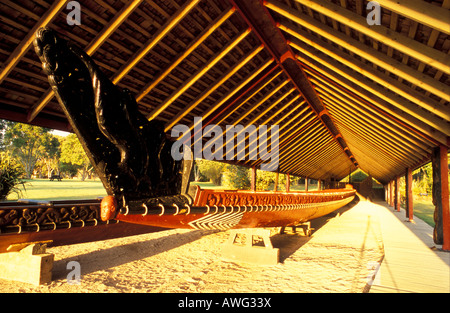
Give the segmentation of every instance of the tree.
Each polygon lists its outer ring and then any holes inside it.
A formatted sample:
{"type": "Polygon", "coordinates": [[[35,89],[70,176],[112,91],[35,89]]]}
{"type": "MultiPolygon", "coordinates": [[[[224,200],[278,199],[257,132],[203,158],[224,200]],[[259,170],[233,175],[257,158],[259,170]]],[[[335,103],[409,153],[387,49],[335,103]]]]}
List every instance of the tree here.
{"type": "Polygon", "coordinates": [[[50,133],[45,133],[42,139],[42,155],[40,160],[43,162],[46,167],[47,173],[47,177],[51,177],[52,171],[55,170],[59,171],[59,160],[61,152],[60,149],[60,144],[59,140],[55,136],[50,133]]]}
{"type": "Polygon", "coordinates": [[[233,189],[244,190],[250,189],[250,180],[249,175],[250,173],[248,168],[241,166],[226,164],[224,168],[223,175],[222,184],[227,188],[233,189]]]}
{"type": "MultiPolygon", "coordinates": [[[[273,186],[275,182],[276,177],[276,173],[275,172],[271,172],[259,170],[257,170],[256,186],[257,190],[273,190],[273,186]]],[[[278,187],[282,189],[286,182],[286,176],[282,174],[279,174],[278,183],[278,187]]]]}
{"type": "Polygon", "coordinates": [[[7,126],[7,121],[0,119],[0,151],[4,150],[4,142],[3,140],[4,132],[7,126]]]}
{"type": "Polygon", "coordinates": [[[80,142],[75,134],[70,134],[63,139],[61,145],[61,155],[60,159],[62,163],[63,162],[71,164],[77,167],[81,175],[81,180],[84,181],[91,171],[92,167],[88,158],[80,142]]]}
{"type": "Polygon", "coordinates": [[[198,169],[201,173],[203,175],[216,185],[220,185],[221,183],[221,178],[222,172],[226,164],[207,160],[196,160],[195,163],[198,169]]]}
{"type": "Polygon", "coordinates": [[[0,201],[5,200],[10,193],[15,192],[19,196],[21,192],[17,186],[21,184],[24,186],[24,182],[20,179],[23,174],[20,164],[14,159],[6,152],[0,152],[0,201]]]}
{"type": "Polygon", "coordinates": [[[12,156],[16,157],[23,167],[27,179],[31,177],[37,161],[45,154],[45,149],[43,145],[44,139],[49,130],[45,128],[21,123],[7,122],[7,128],[4,134],[4,139],[5,149],[11,152],[12,156]]]}

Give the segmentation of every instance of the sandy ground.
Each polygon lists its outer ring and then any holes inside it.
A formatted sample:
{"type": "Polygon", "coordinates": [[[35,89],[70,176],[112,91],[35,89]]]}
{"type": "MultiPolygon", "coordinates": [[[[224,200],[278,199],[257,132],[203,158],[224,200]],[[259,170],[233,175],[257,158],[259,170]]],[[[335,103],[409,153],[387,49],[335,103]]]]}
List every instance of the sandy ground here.
{"type": "Polygon", "coordinates": [[[53,280],[50,284],[35,286],[23,283],[0,280],[0,292],[89,293],[133,292],[144,293],[171,292],[202,293],[206,292],[221,293],[248,293],[319,292],[358,293],[367,291],[368,277],[372,277],[374,265],[382,260],[383,254],[379,223],[368,211],[363,202],[353,205],[349,205],[339,210],[344,213],[338,217],[328,216],[314,221],[312,226],[316,229],[311,237],[305,237],[301,229],[296,233],[279,234],[272,237],[273,246],[280,249],[280,263],[272,266],[255,265],[228,261],[221,251],[221,245],[228,240],[228,231],[171,230],[111,240],[67,246],[49,248],[46,252],[55,254],[53,280]],[[79,284],[68,284],[67,276],[73,268],[66,268],[70,260],[79,262],[81,270],[81,279],[79,284]]]}

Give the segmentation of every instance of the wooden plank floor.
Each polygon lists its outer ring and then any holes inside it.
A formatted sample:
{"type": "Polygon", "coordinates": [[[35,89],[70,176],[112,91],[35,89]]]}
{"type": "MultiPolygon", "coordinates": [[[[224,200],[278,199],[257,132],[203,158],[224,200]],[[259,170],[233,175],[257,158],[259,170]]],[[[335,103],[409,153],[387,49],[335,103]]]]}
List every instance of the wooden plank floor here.
{"type": "Polygon", "coordinates": [[[374,214],[378,215],[380,223],[385,255],[383,260],[370,289],[371,293],[387,292],[392,293],[416,292],[420,293],[424,292],[431,293],[450,293],[450,253],[437,250],[442,246],[436,246],[432,239],[432,227],[416,217],[414,222],[408,222],[405,216],[405,211],[396,212],[384,202],[370,203],[373,206],[374,214]]]}

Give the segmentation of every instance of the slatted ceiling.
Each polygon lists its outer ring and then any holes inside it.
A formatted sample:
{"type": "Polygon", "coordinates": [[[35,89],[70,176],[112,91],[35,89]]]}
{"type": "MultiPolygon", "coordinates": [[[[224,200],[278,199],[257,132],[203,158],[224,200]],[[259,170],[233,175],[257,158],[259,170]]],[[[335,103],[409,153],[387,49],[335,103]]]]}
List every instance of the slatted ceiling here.
{"type": "MultiPolygon", "coordinates": [[[[168,103],[156,116],[168,126],[176,122],[192,126],[193,116],[204,116],[204,121],[222,125],[237,123],[244,124],[280,123],[280,171],[318,179],[343,178],[355,167],[354,162],[383,183],[404,172],[406,166],[414,166],[428,158],[431,150],[437,143],[448,144],[450,100],[445,96],[450,87],[449,69],[444,66],[450,47],[449,36],[428,22],[428,17],[417,19],[413,11],[395,12],[382,7],[382,26],[374,29],[388,30],[401,36],[398,43],[383,39],[365,28],[366,1],[358,0],[291,0],[267,0],[265,12],[258,1],[242,2],[201,0],[143,55],[117,82],[120,87],[126,87],[136,94],[140,108],[145,115],[155,114],[155,109],[168,103]],[[291,41],[289,46],[279,38],[268,39],[264,29],[247,24],[260,18],[246,16],[241,9],[250,3],[261,14],[268,14],[279,26],[282,36],[291,41]],[[319,101],[314,100],[308,86],[292,82],[292,64],[269,60],[278,53],[274,49],[294,51],[319,101]],[[220,53],[250,26],[252,31],[228,52],[220,53]],[[308,22],[301,22],[270,6],[287,8],[308,22]],[[329,111],[319,117],[312,107],[321,109],[322,105],[329,111]],[[263,43],[267,45],[249,59],[244,59],[263,43]],[[306,37],[299,51],[296,33],[306,37]],[[235,12],[229,10],[234,3],[239,9],[235,12]],[[356,18],[350,21],[342,18],[349,15],[356,18]],[[284,81],[285,85],[275,90],[284,81]],[[359,19],[363,24],[356,26],[359,19]]],[[[116,77],[137,55],[175,16],[189,1],[157,0],[141,2],[100,45],[92,57],[109,77],[116,77]]],[[[3,80],[0,87],[1,117],[13,116],[18,120],[41,124],[47,121],[59,127],[67,123],[55,98],[46,105],[43,101],[50,88],[33,49],[29,49],[3,80]]],[[[93,43],[130,2],[108,0],[80,1],[82,9],[82,25],[75,27],[66,24],[67,10],[62,10],[49,26],[84,48],[93,43]]],[[[48,1],[5,1],[0,4],[0,60],[4,63],[52,4],[48,1]]],[[[450,0],[443,0],[426,4],[450,9],[450,0]]],[[[239,164],[253,166],[262,163],[249,160],[239,164]]],[[[273,24],[263,15],[260,20],[273,24]]]]}
{"type": "Polygon", "coordinates": [[[371,106],[363,99],[359,98],[355,95],[352,95],[339,88],[331,82],[320,76],[311,76],[310,80],[314,85],[317,91],[320,91],[322,95],[328,99],[332,98],[333,102],[352,111],[355,115],[370,119],[372,121],[371,126],[380,129],[385,132],[394,137],[399,141],[414,149],[424,157],[432,151],[429,148],[430,142],[414,133],[408,134],[409,130],[404,125],[395,123],[387,117],[379,113],[376,109],[371,106]]]}

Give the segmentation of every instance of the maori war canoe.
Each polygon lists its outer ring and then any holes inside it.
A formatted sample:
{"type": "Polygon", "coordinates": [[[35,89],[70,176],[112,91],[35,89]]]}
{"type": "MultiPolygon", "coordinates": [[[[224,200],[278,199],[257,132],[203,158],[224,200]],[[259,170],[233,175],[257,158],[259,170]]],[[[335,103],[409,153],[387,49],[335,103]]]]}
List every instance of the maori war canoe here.
{"type": "Polygon", "coordinates": [[[354,198],[356,192],[350,184],[344,189],[335,189],[319,191],[301,192],[243,191],[214,190],[197,188],[195,196],[193,200],[186,196],[169,197],[156,199],[149,199],[149,201],[130,201],[118,209],[118,203],[112,196],[103,198],[101,206],[101,220],[108,220],[113,219],[130,223],[170,228],[203,229],[210,230],[214,229],[223,230],[238,228],[250,228],[294,226],[328,214],[350,203],[354,198]]]}

